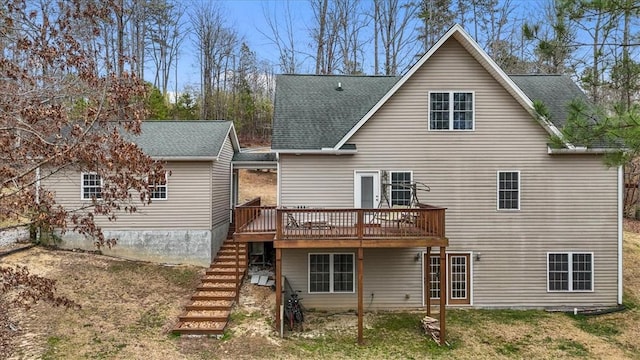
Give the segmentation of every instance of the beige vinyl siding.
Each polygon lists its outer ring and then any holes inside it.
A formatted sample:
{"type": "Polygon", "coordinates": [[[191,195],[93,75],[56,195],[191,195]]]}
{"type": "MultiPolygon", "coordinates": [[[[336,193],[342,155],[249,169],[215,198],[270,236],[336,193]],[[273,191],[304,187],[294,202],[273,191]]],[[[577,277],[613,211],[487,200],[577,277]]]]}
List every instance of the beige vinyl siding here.
{"type": "MultiPolygon", "coordinates": [[[[356,249],[283,249],[282,272],[287,278],[293,289],[301,291],[304,306],[308,308],[331,309],[357,309],[357,258],[356,249]],[[356,276],[353,293],[341,293],[321,294],[308,292],[308,253],[353,253],[356,276]]],[[[398,278],[402,278],[404,274],[421,274],[422,262],[414,259],[420,249],[364,249],[364,275],[363,293],[365,310],[370,310],[396,308],[414,308],[422,306],[422,285],[420,275],[402,282],[398,282],[398,278]]]]}
{"type": "MultiPolygon", "coordinates": [[[[155,200],[149,205],[142,205],[135,194],[133,198],[133,205],[137,206],[137,211],[131,214],[125,213],[119,214],[116,222],[110,222],[103,217],[96,217],[97,224],[105,229],[140,230],[144,229],[155,230],[185,229],[200,230],[211,230],[211,200],[210,184],[211,162],[169,162],[165,163],[165,168],[169,173],[167,185],[167,200],[155,200]]],[[[69,209],[76,208],[86,202],[81,200],[81,173],[74,170],[65,170],[42,180],[42,186],[55,193],[56,201],[69,209]]],[[[46,171],[42,171],[45,177],[46,171]]]]}
{"type": "Polygon", "coordinates": [[[230,197],[231,191],[230,182],[231,162],[234,151],[231,143],[231,139],[227,137],[220,153],[218,161],[214,163],[211,174],[212,188],[212,223],[214,227],[219,224],[225,222],[229,223],[230,209],[230,197]]]}
{"type": "MultiPolygon", "coordinates": [[[[474,262],[473,286],[474,292],[473,304],[479,306],[528,306],[615,304],[617,299],[617,170],[605,168],[599,155],[547,155],[548,133],[472,58],[456,40],[451,39],[347,142],[356,144],[358,151],[355,155],[329,156],[280,155],[281,197],[283,206],[304,205],[334,207],[353,207],[353,170],[412,170],[414,181],[424,182],[431,187],[431,192],[418,194],[421,202],[446,208],[446,234],[450,241],[449,252],[482,252],[481,260],[474,262]],[[546,253],[555,251],[593,252],[595,281],[593,293],[547,293],[546,253]],[[428,131],[429,91],[473,91],[475,95],[475,131],[428,131]],[[499,170],[520,170],[521,211],[497,211],[496,177],[499,170]]],[[[418,271],[408,271],[394,281],[411,287],[422,274],[418,271]]]]}

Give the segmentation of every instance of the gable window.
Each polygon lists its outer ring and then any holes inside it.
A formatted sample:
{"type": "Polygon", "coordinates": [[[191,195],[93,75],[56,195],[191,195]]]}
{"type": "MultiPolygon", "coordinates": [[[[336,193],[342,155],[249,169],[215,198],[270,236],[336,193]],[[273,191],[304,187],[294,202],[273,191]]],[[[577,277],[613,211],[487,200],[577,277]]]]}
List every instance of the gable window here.
{"type": "Polygon", "coordinates": [[[593,253],[568,253],[549,253],[547,259],[548,275],[548,291],[552,292],[557,291],[593,291],[593,253]]]}
{"type": "Polygon", "coordinates": [[[93,198],[100,199],[102,198],[102,179],[100,175],[96,173],[81,173],[81,198],[84,200],[89,200],[93,198]]]}
{"type": "Polygon", "coordinates": [[[520,210],[520,171],[498,171],[497,182],[497,206],[498,210],[520,210]]]}
{"type": "Polygon", "coordinates": [[[354,254],[350,253],[326,253],[322,254],[312,253],[309,256],[309,293],[350,293],[354,292],[355,277],[354,262],[354,254]]]}
{"type": "Polygon", "coordinates": [[[153,177],[149,180],[149,184],[150,198],[153,200],[166,200],[168,195],[167,180],[167,176],[166,172],[164,172],[158,176],[154,178],[153,177]]]}
{"type": "Polygon", "coordinates": [[[403,206],[407,206],[411,205],[412,190],[411,188],[412,176],[412,172],[408,171],[394,171],[390,173],[390,206],[398,205],[403,206]]]}
{"type": "Polygon", "coordinates": [[[452,92],[430,92],[429,115],[429,130],[474,130],[474,96],[473,92],[452,92]]]}

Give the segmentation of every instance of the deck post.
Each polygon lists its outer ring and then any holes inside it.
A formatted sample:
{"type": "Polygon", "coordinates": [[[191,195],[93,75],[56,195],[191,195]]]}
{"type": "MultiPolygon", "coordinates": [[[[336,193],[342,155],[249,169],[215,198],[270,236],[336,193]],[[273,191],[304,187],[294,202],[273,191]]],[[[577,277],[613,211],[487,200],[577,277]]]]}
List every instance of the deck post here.
{"type": "Polygon", "coordinates": [[[241,284],[240,283],[240,269],[241,263],[240,265],[239,246],[239,242],[235,241],[235,246],[236,276],[236,287],[235,302],[238,303],[239,301],[239,296],[241,284]]]}
{"type": "Polygon", "coordinates": [[[425,296],[427,312],[427,316],[431,317],[431,300],[430,296],[431,278],[430,269],[431,271],[430,264],[430,257],[431,247],[427,246],[426,250],[426,254],[423,258],[423,266],[424,270],[423,271],[425,275],[425,296]]]}
{"type": "Polygon", "coordinates": [[[440,337],[439,341],[441,345],[445,344],[446,324],[446,301],[448,294],[447,286],[446,281],[446,247],[440,247],[440,289],[441,287],[440,296],[439,314],[440,332],[440,337]]]}
{"type": "Polygon", "coordinates": [[[363,302],[363,248],[359,246],[358,251],[358,281],[357,285],[358,289],[358,345],[364,345],[363,336],[363,313],[364,309],[363,302]]]}
{"type": "Polygon", "coordinates": [[[275,295],[276,299],[275,304],[276,302],[276,307],[275,311],[276,317],[276,328],[279,332],[281,328],[281,316],[280,307],[282,303],[282,267],[281,269],[282,249],[277,247],[275,250],[276,255],[275,268],[275,277],[276,293],[275,295]]]}

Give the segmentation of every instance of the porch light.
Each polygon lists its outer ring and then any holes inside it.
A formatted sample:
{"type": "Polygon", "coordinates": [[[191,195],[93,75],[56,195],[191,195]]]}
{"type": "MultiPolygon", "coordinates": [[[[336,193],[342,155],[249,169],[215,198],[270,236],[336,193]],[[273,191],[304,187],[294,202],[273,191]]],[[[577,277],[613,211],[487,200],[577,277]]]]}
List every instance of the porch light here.
{"type": "Polygon", "coordinates": [[[475,255],[475,259],[476,261],[480,261],[481,257],[481,253],[476,253],[475,255]]]}
{"type": "Polygon", "coordinates": [[[414,257],[414,261],[416,262],[420,261],[421,253],[417,253],[414,257]]]}

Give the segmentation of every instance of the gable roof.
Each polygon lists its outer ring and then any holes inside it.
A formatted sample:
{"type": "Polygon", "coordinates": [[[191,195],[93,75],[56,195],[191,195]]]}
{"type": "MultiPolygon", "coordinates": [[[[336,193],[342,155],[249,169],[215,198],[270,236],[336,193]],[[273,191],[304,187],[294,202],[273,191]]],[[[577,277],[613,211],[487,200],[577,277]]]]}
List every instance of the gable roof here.
{"type": "MultiPolygon", "coordinates": [[[[281,75],[277,77],[272,142],[272,150],[340,151],[351,145],[348,141],[386,102],[448,39],[454,38],[530,113],[550,134],[561,135],[558,128],[564,124],[567,114],[566,104],[577,97],[586,97],[569,77],[557,75],[517,75],[511,78],[493,61],[463,29],[460,25],[454,25],[403,77],[295,75],[281,75]],[[540,100],[546,104],[551,115],[549,119],[540,119],[535,113],[532,100],[540,100]],[[340,81],[343,91],[336,90],[340,81]]],[[[570,148],[574,147],[570,144],[566,144],[570,148]]]]}
{"type": "Polygon", "coordinates": [[[333,148],[393,86],[399,78],[391,76],[355,76],[333,75],[277,75],[276,85],[272,139],[272,147],[274,151],[286,149],[311,150],[320,150],[324,148],[333,148]]]}
{"type": "Polygon", "coordinates": [[[144,121],[141,126],[141,132],[138,136],[127,133],[123,136],[135,143],[146,153],[151,157],[169,160],[216,160],[227,138],[230,137],[235,152],[239,151],[239,145],[232,121],[211,120],[198,120],[192,121],[179,120],[175,121],[144,121]]]}
{"type": "MultiPolygon", "coordinates": [[[[338,148],[348,141],[355,132],[366,123],[380,107],[382,107],[391,96],[416,72],[436,53],[445,42],[451,38],[456,39],[469,53],[473,58],[481,64],[494,79],[504,87],[514,98],[526,110],[551,134],[561,136],[560,132],[555,125],[547,120],[536,116],[532,101],[525,94],[507,75],[470,36],[459,24],[455,24],[425,53],[393,87],[334,147],[338,148]]],[[[566,145],[573,147],[569,144],[566,145]]]]}

